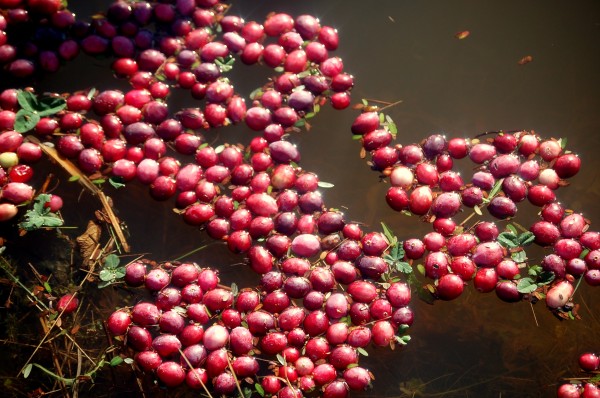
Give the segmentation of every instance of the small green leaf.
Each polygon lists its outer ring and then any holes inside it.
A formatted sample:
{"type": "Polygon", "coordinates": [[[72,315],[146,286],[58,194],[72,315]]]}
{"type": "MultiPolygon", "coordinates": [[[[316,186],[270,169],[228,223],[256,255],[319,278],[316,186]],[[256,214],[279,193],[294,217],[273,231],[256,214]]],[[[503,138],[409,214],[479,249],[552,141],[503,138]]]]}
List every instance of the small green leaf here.
{"type": "Polygon", "coordinates": [[[23,133],[27,132],[31,130],[36,126],[40,119],[40,115],[34,112],[24,109],[22,109],[17,112],[16,117],[14,124],[14,128],[16,132],[23,133]]]}
{"type": "Polygon", "coordinates": [[[120,279],[125,277],[126,273],[126,268],[124,267],[119,267],[114,270],[115,275],[115,279],[120,279]]]}
{"type": "Polygon", "coordinates": [[[506,229],[507,227],[508,231],[515,235],[518,235],[518,232],[515,226],[511,224],[507,224],[506,229]]]}
{"type": "Polygon", "coordinates": [[[418,271],[423,275],[425,275],[426,271],[424,265],[422,264],[418,264],[417,267],[418,271]]]}
{"type": "Polygon", "coordinates": [[[302,127],[306,125],[306,123],[305,119],[300,119],[293,125],[296,127],[302,127]]]}
{"type": "Polygon", "coordinates": [[[490,200],[497,195],[500,190],[502,185],[503,179],[497,180],[494,186],[490,192],[487,199],[490,200]]]}
{"type": "Polygon", "coordinates": [[[116,269],[119,264],[120,260],[118,256],[114,254],[108,254],[104,260],[104,268],[112,269],[116,269]]]}
{"type": "Polygon", "coordinates": [[[519,246],[517,242],[517,236],[512,233],[508,232],[504,232],[500,234],[499,234],[497,238],[497,241],[503,246],[509,248],[515,248],[519,246]]]}
{"type": "Polygon", "coordinates": [[[33,112],[37,109],[37,99],[36,95],[31,92],[27,91],[19,90],[17,93],[17,100],[22,109],[33,112]]]}
{"type": "Polygon", "coordinates": [[[538,265],[534,265],[530,267],[528,271],[528,275],[532,277],[537,277],[542,271],[542,267],[538,265]]]}
{"type": "Polygon", "coordinates": [[[408,274],[412,273],[413,270],[410,264],[406,262],[396,262],[396,270],[403,273],[408,274]]]}
{"type": "Polygon", "coordinates": [[[559,141],[560,145],[563,150],[566,148],[567,144],[568,141],[566,137],[562,137],[564,138],[560,138],[559,141]]]}
{"type": "Polygon", "coordinates": [[[95,88],[91,88],[88,93],[87,96],[87,98],[91,100],[93,98],[97,91],[95,88]]]}
{"type": "Polygon", "coordinates": [[[123,358],[120,357],[120,356],[116,356],[110,360],[110,366],[114,367],[115,366],[119,365],[124,362],[123,358]]]}
{"type": "Polygon", "coordinates": [[[521,247],[529,245],[534,242],[535,238],[535,236],[532,232],[528,231],[523,233],[518,236],[518,243],[521,247]]]}
{"type": "Polygon", "coordinates": [[[532,278],[526,277],[520,279],[517,284],[517,289],[519,293],[526,294],[531,293],[537,290],[538,286],[534,281],[532,278]]]}
{"type": "Polygon", "coordinates": [[[322,181],[319,181],[318,184],[319,187],[324,188],[330,188],[334,187],[334,184],[322,181]]]}
{"type": "Polygon", "coordinates": [[[71,182],[75,182],[79,180],[80,179],[79,176],[75,175],[74,175],[70,177],[69,177],[68,181],[71,182]]]}
{"type": "Polygon", "coordinates": [[[66,100],[61,97],[52,97],[49,96],[38,99],[38,106],[36,110],[39,116],[42,117],[53,115],[61,111],[66,108],[66,100]]]}
{"type": "Polygon", "coordinates": [[[285,359],[281,354],[277,354],[276,357],[279,363],[283,366],[287,365],[286,364],[286,360],[285,359]]]}
{"type": "Polygon", "coordinates": [[[250,93],[249,98],[252,100],[254,100],[263,95],[263,89],[261,88],[257,88],[250,93]]]}
{"type": "Polygon", "coordinates": [[[275,67],[274,70],[275,72],[280,73],[284,72],[284,68],[281,66],[277,66],[279,67],[275,67]]]}
{"type": "Polygon", "coordinates": [[[388,243],[392,244],[397,241],[397,239],[395,235],[389,227],[383,222],[381,222],[382,227],[384,235],[388,241],[388,243]]]}
{"type": "Polygon", "coordinates": [[[123,182],[123,180],[122,178],[113,176],[108,179],[110,185],[117,189],[122,188],[126,186],[123,182]]]}
{"type": "Polygon", "coordinates": [[[34,364],[30,363],[23,369],[23,377],[27,379],[30,374],[34,364]]]}
{"type": "Polygon", "coordinates": [[[231,291],[234,297],[235,296],[238,294],[239,290],[238,286],[236,285],[238,284],[232,283],[231,286],[231,291]]]}
{"type": "Polygon", "coordinates": [[[133,364],[134,363],[134,359],[129,357],[125,358],[124,357],[124,362],[129,365],[133,364]]]}
{"type": "Polygon", "coordinates": [[[218,154],[222,152],[225,148],[225,146],[224,145],[220,145],[215,148],[215,153],[218,154]]]}
{"type": "Polygon", "coordinates": [[[476,214],[480,216],[484,215],[483,214],[479,206],[477,205],[476,204],[473,208],[476,214]]]}
{"type": "Polygon", "coordinates": [[[359,140],[363,138],[363,136],[361,135],[353,135],[352,138],[352,140],[359,140]]]}
{"type": "Polygon", "coordinates": [[[365,99],[361,99],[361,101],[364,106],[368,106],[369,104],[367,100],[365,99]]]}
{"type": "Polygon", "coordinates": [[[107,269],[102,269],[99,273],[99,277],[101,281],[108,282],[113,281],[115,278],[115,273],[113,270],[107,269]]]}
{"type": "Polygon", "coordinates": [[[520,250],[522,251],[514,252],[511,255],[512,260],[516,262],[517,263],[522,263],[526,261],[527,260],[527,256],[525,252],[526,251],[520,250]]]}
{"type": "Polygon", "coordinates": [[[357,351],[359,354],[364,356],[367,357],[369,356],[368,352],[363,348],[361,347],[357,347],[357,351]]]}
{"type": "Polygon", "coordinates": [[[260,383],[255,383],[254,388],[255,386],[255,389],[260,396],[263,397],[265,396],[265,392],[263,388],[260,383]]]}
{"type": "Polygon", "coordinates": [[[43,284],[44,288],[48,293],[52,293],[52,289],[49,283],[48,282],[44,282],[43,284]]]}

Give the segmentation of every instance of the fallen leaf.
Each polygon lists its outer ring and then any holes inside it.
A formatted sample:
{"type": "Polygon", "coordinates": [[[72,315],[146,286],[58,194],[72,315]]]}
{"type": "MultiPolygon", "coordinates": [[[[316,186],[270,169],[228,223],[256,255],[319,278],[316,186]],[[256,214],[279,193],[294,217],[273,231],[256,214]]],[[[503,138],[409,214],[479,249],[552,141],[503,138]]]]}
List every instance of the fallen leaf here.
{"type": "Polygon", "coordinates": [[[467,38],[470,34],[470,31],[466,30],[465,31],[457,32],[454,37],[460,40],[467,38]]]}
{"type": "Polygon", "coordinates": [[[520,59],[518,62],[519,65],[524,65],[530,62],[532,62],[533,58],[533,57],[529,55],[520,59]]]}

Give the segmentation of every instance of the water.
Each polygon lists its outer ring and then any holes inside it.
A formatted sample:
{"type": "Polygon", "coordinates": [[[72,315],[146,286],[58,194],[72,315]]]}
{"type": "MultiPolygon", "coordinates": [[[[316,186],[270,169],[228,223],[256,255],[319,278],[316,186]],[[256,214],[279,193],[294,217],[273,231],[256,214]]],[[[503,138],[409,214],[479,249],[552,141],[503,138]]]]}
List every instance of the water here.
{"type": "MultiPolygon", "coordinates": [[[[261,21],[270,11],[314,14],[340,31],[340,49],[335,53],[344,59],[345,70],[355,75],[354,103],[364,98],[403,102],[387,111],[399,128],[399,143],[415,143],[432,133],[444,132],[447,137],[472,136],[488,131],[532,129],[544,136],[568,137],[568,148],[581,155],[584,167],[558,195],[562,203],[594,221],[600,219],[600,184],[598,180],[600,139],[600,3],[595,0],[568,2],[554,0],[521,2],[445,1],[373,1],[342,0],[290,2],[272,1],[234,1],[230,13],[261,21]],[[461,41],[453,36],[466,29],[471,34],[461,41]],[[518,66],[518,61],[529,54],[534,61],[518,66]]],[[[414,299],[415,323],[410,330],[412,340],[406,348],[372,350],[370,356],[360,360],[375,374],[374,389],[355,396],[418,397],[552,397],[561,377],[577,376],[576,356],[582,351],[599,349],[600,293],[582,286],[576,296],[582,320],[574,322],[558,321],[539,303],[532,307],[528,303],[504,304],[492,294],[483,295],[469,289],[456,301],[431,306],[414,299]]],[[[322,180],[335,184],[335,188],[323,192],[327,205],[343,209],[348,217],[376,228],[383,220],[403,239],[425,234],[430,227],[391,211],[383,200],[387,188],[359,157],[359,144],[351,139],[349,127],[357,113],[349,110],[340,113],[326,108],[314,119],[313,130],[293,136],[303,153],[302,167],[317,172],[322,180]]],[[[134,251],[160,259],[175,258],[207,242],[205,237],[172,214],[170,205],[148,201],[145,190],[133,188],[133,192],[113,192],[115,205],[130,231],[134,251]]],[[[94,87],[115,87],[103,61],[84,67],[84,60],[64,70],[46,87],[59,90],[94,87]],[[77,69],[80,79],[70,78],[77,69]]],[[[255,278],[223,246],[215,246],[190,258],[204,265],[219,266],[225,282],[254,284],[255,278]]],[[[246,93],[261,85],[268,73],[238,64],[235,73],[252,73],[237,89],[246,93]]],[[[244,128],[220,131],[217,140],[249,142],[244,128]]],[[[66,221],[71,225],[85,225],[92,209],[83,209],[66,221]]],[[[98,1],[74,4],[79,16],[106,3],[98,1]]],[[[535,208],[523,206],[519,215],[528,221],[536,217],[535,208]]]]}

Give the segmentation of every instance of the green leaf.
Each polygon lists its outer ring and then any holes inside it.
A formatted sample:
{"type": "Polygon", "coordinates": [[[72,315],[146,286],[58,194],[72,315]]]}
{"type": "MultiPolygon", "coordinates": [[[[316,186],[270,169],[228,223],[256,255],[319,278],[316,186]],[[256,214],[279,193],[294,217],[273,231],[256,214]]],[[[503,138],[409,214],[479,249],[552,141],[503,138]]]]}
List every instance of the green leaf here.
{"type": "Polygon", "coordinates": [[[257,88],[250,93],[249,98],[252,100],[254,100],[263,95],[263,89],[261,88],[257,88]]]}
{"type": "Polygon", "coordinates": [[[543,270],[541,266],[537,265],[534,265],[530,267],[528,271],[528,275],[532,277],[537,277],[542,271],[543,270]]]}
{"type": "Polygon", "coordinates": [[[395,235],[389,227],[383,222],[381,222],[382,227],[384,235],[388,241],[389,244],[393,244],[398,241],[395,235]]]}
{"type": "Polygon", "coordinates": [[[522,263],[526,261],[527,260],[527,256],[525,252],[526,251],[520,250],[522,251],[515,252],[511,254],[511,259],[517,263],[522,263]]]}
{"type": "Polygon", "coordinates": [[[113,176],[108,179],[110,185],[117,189],[122,188],[126,186],[123,182],[123,180],[121,177],[117,177],[113,176]]]}
{"type": "Polygon", "coordinates": [[[22,109],[33,112],[37,109],[37,99],[36,95],[31,92],[27,91],[19,90],[17,93],[17,100],[22,109]]]}
{"type": "Polygon", "coordinates": [[[119,267],[114,270],[115,275],[115,279],[119,279],[124,278],[124,277],[126,274],[126,268],[124,267],[119,267]]]}
{"type": "Polygon", "coordinates": [[[510,232],[514,234],[514,235],[518,235],[518,232],[515,226],[511,224],[508,224],[506,227],[509,231],[510,232]]]}
{"type": "Polygon", "coordinates": [[[324,188],[330,188],[334,187],[334,184],[322,181],[319,181],[318,184],[319,187],[324,188]]]}
{"type": "Polygon", "coordinates": [[[369,104],[367,100],[365,99],[361,99],[361,101],[364,106],[368,106],[369,104]]]}
{"type": "Polygon", "coordinates": [[[473,208],[476,214],[480,216],[484,215],[483,214],[479,206],[477,205],[476,204],[473,208]]]}
{"type": "Polygon", "coordinates": [[[75,182],[79,180],[81,178],[78,176],[74,175],[70,177],[69,177],[68,181],[71,182],[75,182]]]}
{"type": "Polygon", "coordinates": [[[357,351],[359,354],[364,356],[367,357],[369,356],[368,352],[363,348],[361,347],[357,347],[357,351]]]}
{"type": "Polygon", "coordinates": [[[404,335],[406,336],[395,336],[395,340],[402,345],[406,345],[411,339],[412,338],[408,335],[404,335]]]}
{"type": "Polygon", "coordinates": [[[562,137],[564,138],[560,138],[559,141],[561,148],[562,149],[564,150],[566,148],[567,144],[568,141],[566,137],[562,137]]]}
{"type": "Polygon", "coordinates": [[[44,288],[48,293],[52,293],[52,289],[49,283],[48,282],[44,282],[43,284],[44,288]]]}
{"type": "Polygon", "coordinates": [[[263,397],[265,396],[265,392],[263,388],[260,383],[255,383],[254,388],[255,386],[255,389],[260,396],[263,397]]]}
{"type": "Polygon", "coordinates": [[[499,234],[497,238],[497,241],[503,246],[509,248],[515,248],[519,246],[517,241],[518,239],[516,235],[512,233],[508,232],[504,232],[500,234],[499,234]]]}
{"type": "Polygon", "coordinates": [[[400,262],[396,262],[396,270],[403,273],[408,274],[412,273],[413,270],[411,265],[409,264],[410,263],[398,261],[400,262]]]}
{"type": "Polygon", "coordinates": [[[91,88],[88,93],[87,96],[87,98],[91,100],[93,98],[97,91],[95,88],[91,88]]]}
{"type": "Polygon", "coordinates": [[[283,366],[287,365],[286,364],[286,360],[285,359],[281,354],[277,354],[276,357],[279,363],[283,366]]]}
{"type": "Polygon", "coordinates": [[[120,356],[116,356],[110,360],[110,366],[116,366],[124,362],[123,358],[120,357],[120,356]]]}
{"type": "Polygon", "coordinates": [[[518,236],[518,244],[523,247],[529,245],[534,242],[535,238],[535,236],[532,232],[528,231],[523,233],[518,236]]]}
{"type": "Polygon", "coordinates": [[[108,282],[112,281],[114,280],[116,275],[115,274],[114,270],[108,269],[102,269],[99,273],[99,277],[101,281],[108,282]]]}
{"type": "Polygon", "coordinates": [[[15,121],[14,126],[14,130],[20,133],[24,133],[29,131],[33,129],[40,120],[40,115],[34,112],[24,109],[22,109],[17,112],[15,121]]]}
{"type": "Polygon", "coordinates": [[[61,111],[66,108],[66,100],[61,97],[53,97],[47,96],[37,100],[39,105],[36,109],[39,116],[42,117],[52,115],[57,113],[61,111]]]}
{"type": "Polygon", "coordinates": [[[550,283],[555,279],[555,275],[553,272],[547,271],[542,271],[539,275],[538,281],[538,285],[546,285],[550,283]]]}
{"type": "Polygon", "coordinates": [[[503,179],[497,180],[494,186],[490,192],[487,199],[490,200],[497,195],[500,190],[502,185],[503,179]]]}
{"type": "Polygon", "coordinates": [[[124,362],[129,365],[133,364],[134,363],[134,359],[129,357],[125,358],[124,357],[124,362]]]}
{"type": "Polygon", "coordinates": [[[34,364],[30,363],[23,369],[23,377],[27,379],[30,374],[34,364]]]}
{"type": "Polygon", "coordinates": [[[238,284],[232,283],[231,286],[231,291],[234,297],[235,296],[238,294],[239,290],[238,286],[236,285],[238,284]]]}
{"type": "Polygon", "coordinates": [[[300,119],[293,125],[296,127],[302,127],[306,125],[306,121],[304,119],[300,119]]]}
{"type": "Polygon", "coordinates": [[[423,275],[425,275],[426,271],[424,265],[422,264],[418,264],[417,267],[418,271],[423,275]]]}
{"type": "Polygon", "coordinates": [[[526,294],[531,293],[537,290],[538,286],[533,279],[529,277],[525,277],[520,279],[517,284],[517,289],[519,293],[526,294]]]}
{"type": "Polygon", "coordinates": [[[281,66],[277,66],[279,67],[274,68],[274,71],[278,73],[280,73],[284,72],[284,68],[281,66]]]}
{"type": "Polygon", "coordinates": [[[116,269],[119,264],[120,260],[118,256],[114,254],[109,254],[104,260],[104,268],[112,269],[116,269]]]}
{"type": "Polygon", "coordinates": [[[379,116],[379,120],[380,124],[385,122],[385,115],[384,113],[380,113],[379,116]]]}

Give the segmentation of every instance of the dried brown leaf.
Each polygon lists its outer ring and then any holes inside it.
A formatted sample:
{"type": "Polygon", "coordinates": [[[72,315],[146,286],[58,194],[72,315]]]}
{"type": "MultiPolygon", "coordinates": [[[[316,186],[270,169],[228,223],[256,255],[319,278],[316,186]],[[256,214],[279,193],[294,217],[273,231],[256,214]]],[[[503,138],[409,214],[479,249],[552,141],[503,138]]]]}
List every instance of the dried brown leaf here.
{"type": "Polygon", "coordinates": [[[519,60],[518,63],[520,65],[524,65],[533,61],[533,57],[529,55],[527,55],[519,60]]]}
{"type": "Polygon", "coordinates": [[[461,31],[456,33],[454,37],[460,40],[467,38],[470,34],[471,33],[467,30],[463,31],[461,31]]]}

